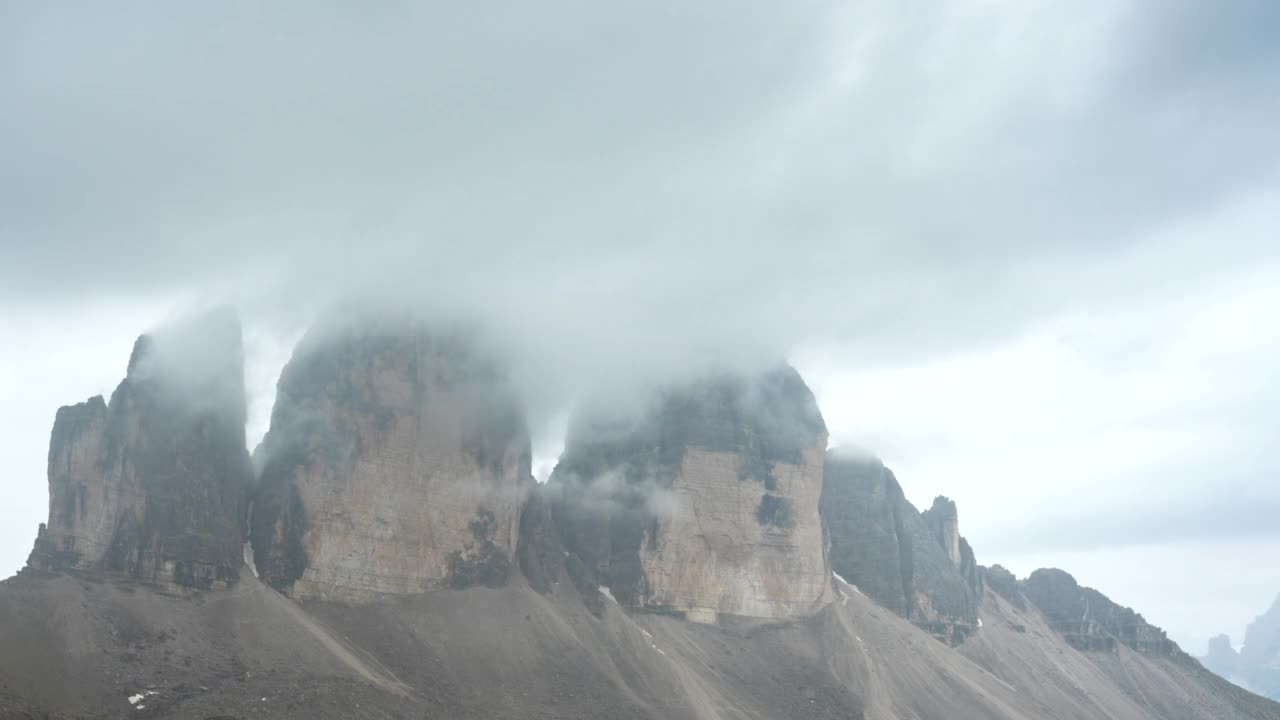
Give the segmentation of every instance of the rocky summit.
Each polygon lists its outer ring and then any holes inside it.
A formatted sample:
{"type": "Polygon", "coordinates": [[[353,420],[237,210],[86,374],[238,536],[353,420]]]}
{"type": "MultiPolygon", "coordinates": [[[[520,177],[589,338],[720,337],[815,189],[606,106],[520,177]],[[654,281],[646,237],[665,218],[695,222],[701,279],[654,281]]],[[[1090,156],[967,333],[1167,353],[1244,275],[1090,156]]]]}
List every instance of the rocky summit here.
{"type": "Polygon", "coordinates": [[[242,511],[252,469],[244,446],[246,409],[240,327],[233,313],[222,311],[184,321],[137,338],[126,375],[106,403],[101,396],[58,410],[51,438],[48,464],[49,516],[39,533],[28,565],[45,570],[69,568],[116,573],[164,585],[206,589],[235,582],[241,565],[242,511]]]}
{"type": "Polygon", "coordinates": [[[1071,575],[1059,569],[1041,569],[1032,573],[1023,584],[1023,590],[1028,599],[1040,609],[1053,629],[1062,634],[1072,646],[1085,651],[1115,651],[1118,643],[1143,653],[1160,656],[1182,655],[1181,651],[1162,629],[1152,625],[1132,609],[1118,605],[1097,590],[1079,585],[1071,575]]]}
{"type": "Polygon", "coordinates": [[[721,615],[784,619],[813,613],[830,597],[830,570],[825,537],[818,510],[828,432],[812,394],[793,367],[782,366],[754,374],[721,374],[657,392],[636,417],[612,417],[588,414],[574,418],[564,452],[547,487],[552,512],[571,576],[590,597],[601,587],[626,606],[676,613],[694,620],[713,622],[721,615]]]}
{"type": "Polygon", "coordinates": [[[982,598],[982,583],[969,545],[960,535],[956,503],[940,496],[923,515],[906,499],[894,474],[875,458],[835,453],[827,458],[820,510],[830,535],[832,568],[839,576],[890,609],[948,643],[959,644],[977,628],[977,607],[982,598]]]}
{"type": "Polygon", "coordinates": [[[1207,655],[1200,659],[1206,667],[1238,684],[1273,699],[1280,699],[1280,596],[1277,597],[1270,608],[1247,626],[1243,644],[1238,651],[1232,645],[1229,636],[1220,635],[1210,640],[1207,655]]]}
{"type": "Polygon", "coordinates": [[[492,358],[486,357],[463,332],[436,330],[413,320],[320,326],[305,338],[282,373],[270,428],[255,456],[262,472],[252,510],[252,535],[256,568],[266,582],[292,596],[367,600],[383,594],[404,595],[445,587],[505,584],[513,563],[521,502],[532,482],[529,438],[523,414],[492,358]]]}

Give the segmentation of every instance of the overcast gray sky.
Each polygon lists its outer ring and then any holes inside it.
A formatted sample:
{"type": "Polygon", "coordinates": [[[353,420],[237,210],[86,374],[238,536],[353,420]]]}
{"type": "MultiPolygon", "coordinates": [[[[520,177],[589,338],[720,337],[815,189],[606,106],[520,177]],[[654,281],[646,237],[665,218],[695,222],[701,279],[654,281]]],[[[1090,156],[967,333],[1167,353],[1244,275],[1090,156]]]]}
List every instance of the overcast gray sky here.
{"type": "Polygon", "coordinates": [[[46,510],[45,454],[55,408],[113,388],[123,374],[133,337],[162,320],[209,304],[232,303],[246,322],[252,439],[264,431],[276,377],[299,333],[319,310],[348,297],[377,294],[481,321],[506,343],[530,402],[541,469],[555,461],[567,407],[586,384],[623,384],[698,362],[785,352],[818,393],[835,445],[859,445],[883,456],[918,506],[942,492],[956,499],[981,563],[1002,562],[1020,574],[1058,564],[1166,628],[1193,653],[1217,631],[1237,636],[1280,589],[1280,462],[1271,450],[1280,424],[1280,248],[1280,43],[1280,4],[1265,0],[746,2],[581,2],[527,4],[451,3],[125,3],[102,7],[7,3],[0,7],[0,445],[0,576],[19,568],[46,510]]]}

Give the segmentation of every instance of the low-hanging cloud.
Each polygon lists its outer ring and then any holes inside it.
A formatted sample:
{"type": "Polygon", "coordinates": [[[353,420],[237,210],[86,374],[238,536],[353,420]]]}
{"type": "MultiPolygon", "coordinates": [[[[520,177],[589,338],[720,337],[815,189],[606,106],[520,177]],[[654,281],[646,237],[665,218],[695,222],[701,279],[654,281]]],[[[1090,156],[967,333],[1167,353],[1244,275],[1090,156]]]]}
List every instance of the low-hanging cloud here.
{"type": "Polygon", "coordinates": [[[0,283],[6,302],[77,302],[104,294],[179,294],[240,304],[248,320],[298,324],[343,298],[374,294],[479,316],[571,379],[610,366],[635,372],[690,356],[774,351],[810,341],[856,342],[868,353],[900,356],[1005,336],[1063,303],[1082,282],[1101,298],[1228,272],[1244,258],[1270,252],[1261,237],[1242,234],[1217,247],[1177,247],[1163,267],[1142,269],[1144,245],[1180,216],[1216,206],[1274,176],[1277,152],[1266,140],[1280,97],[1274,75],[1253,68],[1277,53],[1256,33],[1271,5],[1239,2],[1199,23],[1196,3],[1131,3],[1072,8],[942,5],[929,12],[897,3],[625,3],[608,7],[572,2],[534,8],[485,9],[396,5],[348,11],[308,4],[96,13],[36,7],[6,10],[4,92],[0,283]]]}

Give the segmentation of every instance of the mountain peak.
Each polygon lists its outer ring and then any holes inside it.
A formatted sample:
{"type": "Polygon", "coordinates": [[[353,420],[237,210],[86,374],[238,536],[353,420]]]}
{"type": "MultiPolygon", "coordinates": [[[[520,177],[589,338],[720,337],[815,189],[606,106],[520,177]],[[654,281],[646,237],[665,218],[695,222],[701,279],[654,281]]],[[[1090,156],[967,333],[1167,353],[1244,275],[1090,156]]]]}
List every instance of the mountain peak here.
{"type": "Polygon", "coordinates": [[[128,373],[107,403],[99,396],[58,410],[51,436],[48,465],[50,511],[28,563],[35,568],[104,571],[179,587],[205,589],[235,582],[241,561],[241,516],[250,470],[244,435],[245,401],[239,324],[234,316],[221,311],[180,321],[138,338],[130,359],[128,373]]]}

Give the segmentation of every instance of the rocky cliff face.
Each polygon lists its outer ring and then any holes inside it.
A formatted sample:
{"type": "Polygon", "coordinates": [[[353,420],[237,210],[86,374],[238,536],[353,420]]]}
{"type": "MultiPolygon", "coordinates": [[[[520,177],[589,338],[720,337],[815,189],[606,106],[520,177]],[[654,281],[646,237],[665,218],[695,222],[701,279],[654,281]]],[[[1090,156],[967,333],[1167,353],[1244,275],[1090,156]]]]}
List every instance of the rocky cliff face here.
{"type": "Polygon", "coordinates": [[[929,510],[921,514],[924,520],[956,569],[979,599],[982,593],[983,577],[977,565],[974,553],[967,540],[960,535],[958,512],[955,502],[944,496],[937,496],[929,510]]]}
{"type": "Polygon", "coordinates": [[[1244,642],[1240,652],[1239,669],[1251,688],[1262,694],[1275,699],[1280,699],[1280,595],[1276,599],[1268,611],[1254,620],[1247,628],[1244,642]]]}
{"type": "Polygon", "coordinates": [[[932,532],[936,540],[942,547],[954,566],[959,567],[961,562],[959,523],[958,518],[958,511],[955,503],[944,496],[937,496],[930,509],[925,511],[922,516],[932,532]]]}
{"type": "Polygon", "coordinates": [[[999,564],[988,567],[980,567],[979,570],[983,578],[984,584],[1006,600],[1018,610],[1026,610],[1026,602],[1019,583],[1014,574],[999,564]]]}
{"type": "Polygon", "coordinates": [[[1039,569],[1023,582],[1024,595],[1039,609],[1053,629],[1062,634],[1072,646],[1085,651],[1114,651],[1119,642],[1143,653],[1158,656],[1181,656],[1182,652],[1163,630],[1146,622],[1144,618],[1130,608],[1119,606],[1101,593],[1091,588],[1080,586],[1070,574],[1058,569],[1039,569]]]}
{"type": "Polygon", "coordinates": [[[969,545],[959,534],[958,515],[954,502],[939,497],[929,511],[921,515],[906,499],[894,474],[876,459],[833,455],[827,459],[821,509],[831,540],[831,560],[834,571],[878,602],[948,643],[957,644],[976,629],[978,605],[981,599],[982,580],[969,545]]]}
{"type": "Polygon", "coordinates": [[[319,328],[305,338],[282,373],[270,429],[255,458],[262,470],[251,516],[255,567],[271,585],[296,597],[321,596],[362,602],[382,594],[410,594],[440,587],[504,584],[515,550],[520,505],[531,482],[529,437],[521,408],[496,367],[462,334],[435,331],[410,320],[319,328]]]}
{"type": "Polygon", "coordinates": [[[1207,655],[1200,660],[1208,669],[1236,683],[1273,699],[1280,699],[1280,595],[1270,609],[1255,619],[1247,628],[1244,642],[1239,652],[1232,647],[1229,636],[1223,635],[1217,636],[1210,641],[1207,655]]]}
{"type": "Polygon", "coordinates": [[[1247,682],[1238,679],[1239,654],[1231,644],[1230,637],[1224,634],[1211,638],[1208,643],[1206,655],[1199,660],[1208,669],[1222,677],[1242,685],[1247,685],[1247,682]]]}
{"type": "Polygon", "coordinates": [[[251,470],[245,446],[245,399],[240,327],[234,315],[221,311],[144,335],[136,341],[126,376],[107,403],[100,397],[58,411],[51,439],[48,466],[50,505],[48,522],[41,529],[29,562],[32,567],[116,572],[165,585],[203,589],[230,584],[237,578],[242,556],[242,508],[251,470]]]}
{"type": "MultiPolygon", "coordinates": [[[[811,392],[793,368],[785,366],[751,376],[723,375],[660,392],[638,417],[608,418],[603,414],[580,415],[572,424],[565,451],[547,487],[549,513],[565,551],[568,572],[592,604],[602,586],[624,605],[680,614],[697,621],[713,621],[721,614],[769,618],[796,617],[814,612],[828,600],[831,583],[826,542],[818,510],[827,432],[811,392]]],[[[554,551],[522,554],[554,559],[554,551]]]]}

